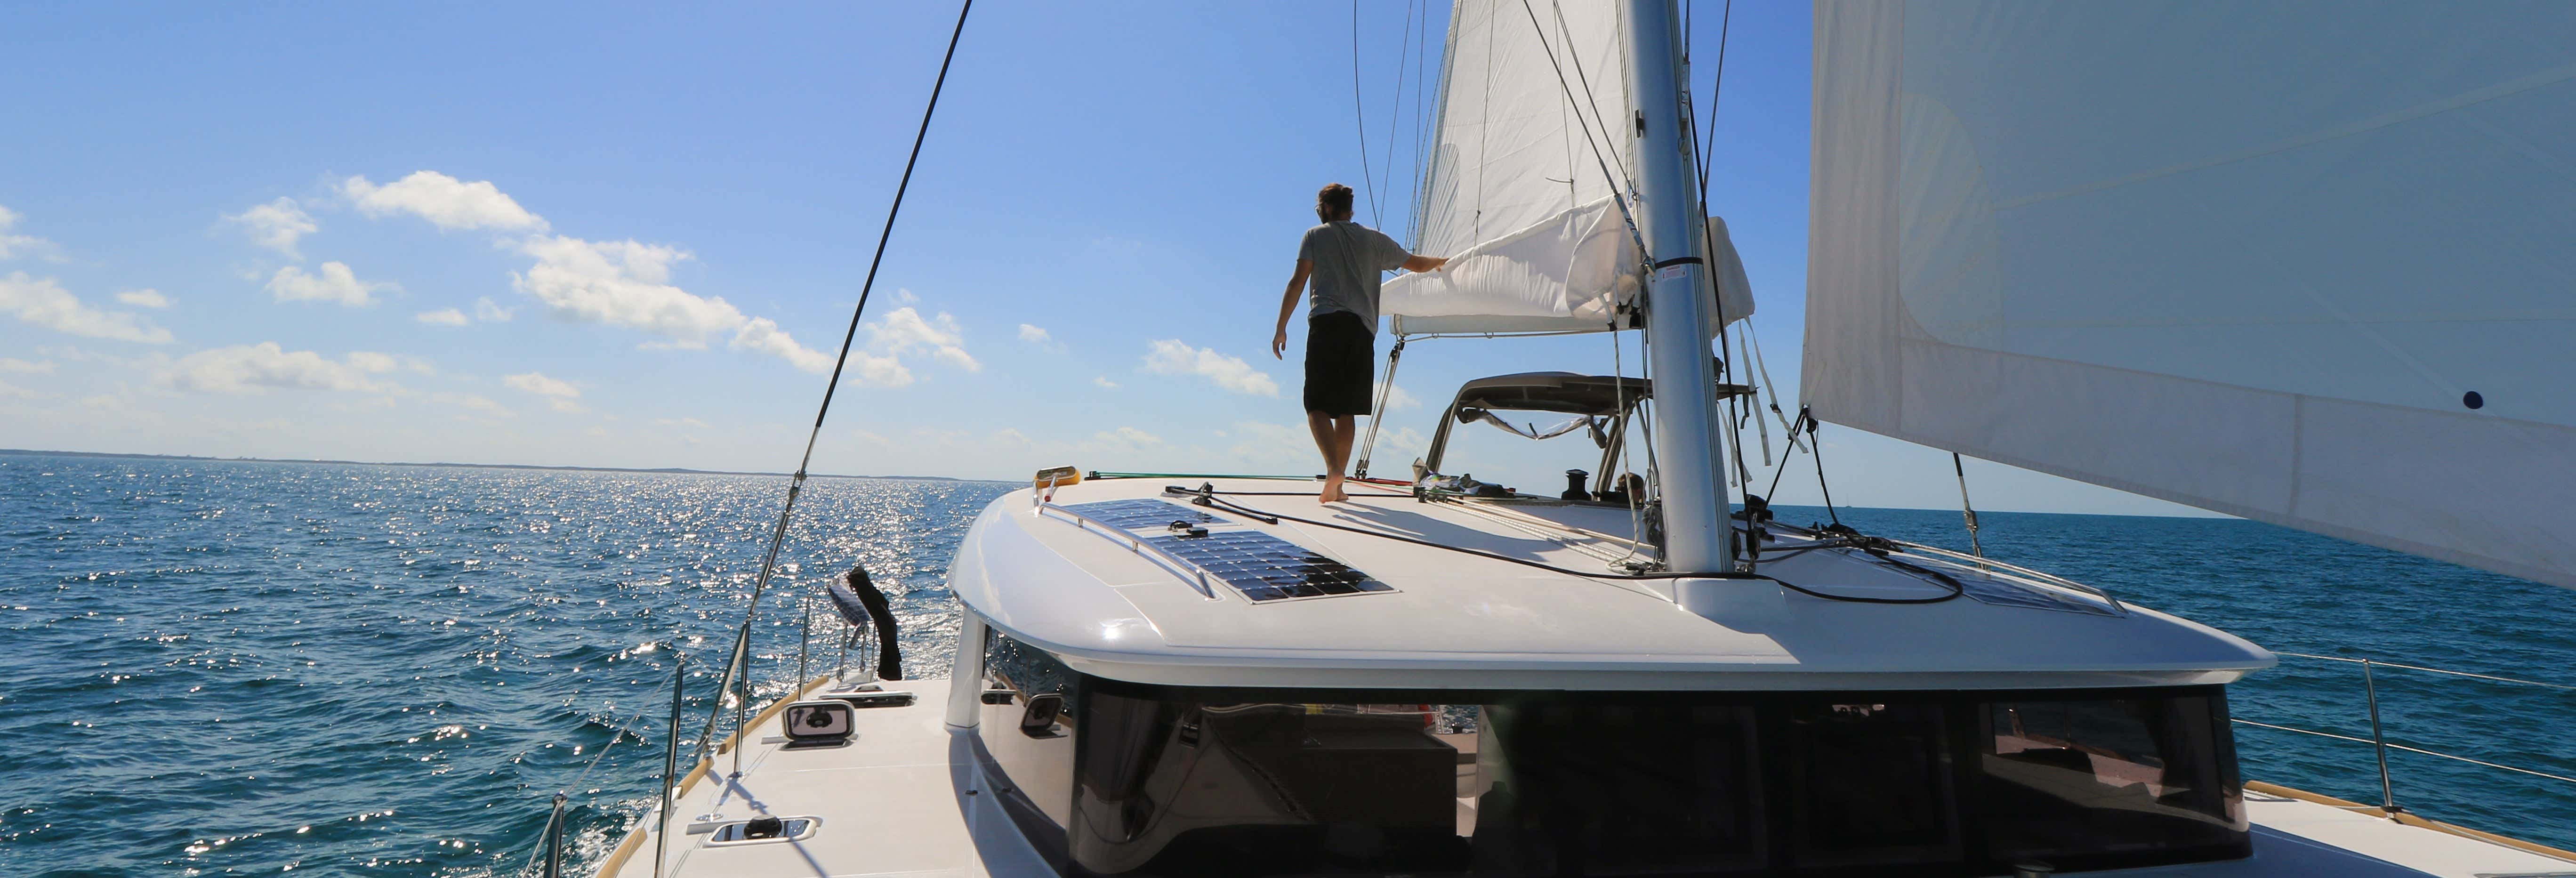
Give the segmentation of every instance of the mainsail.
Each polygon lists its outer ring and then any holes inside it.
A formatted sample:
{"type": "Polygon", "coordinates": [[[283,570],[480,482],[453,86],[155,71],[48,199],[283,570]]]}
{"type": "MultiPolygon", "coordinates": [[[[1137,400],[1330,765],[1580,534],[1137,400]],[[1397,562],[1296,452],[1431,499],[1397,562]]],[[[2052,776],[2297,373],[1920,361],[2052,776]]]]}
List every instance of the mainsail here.
{"type": "MultiPolygon", "coordinates": [[[[1606,331],[1639,289],[1639,250],[1628,210],[1636,133],[1619,5],[1605,0],[1462,0],[1454,5],[1444,54],[1439,103],[1416,210],[1415,251],[1452,258],[1445,271],[1396,277],[1385,286],[1381,307],[1399,333],[1571,331],[1606,331]]],[[[1724,313],[1730,321],[1751,313],[1750,292],[1729,288],[1724,313]]],[[[1718,248],[1721,261],[1734,252],[1721,238],[1718,248]]]]}
{"type": "Polygon", "coordinates": [[[1855,0],[1817,5],[1809,296],[1803,394],[1822,420],[2195,506],[2576,588],[2576,41],[2576,4],[1902,2],[1855,0]]]}

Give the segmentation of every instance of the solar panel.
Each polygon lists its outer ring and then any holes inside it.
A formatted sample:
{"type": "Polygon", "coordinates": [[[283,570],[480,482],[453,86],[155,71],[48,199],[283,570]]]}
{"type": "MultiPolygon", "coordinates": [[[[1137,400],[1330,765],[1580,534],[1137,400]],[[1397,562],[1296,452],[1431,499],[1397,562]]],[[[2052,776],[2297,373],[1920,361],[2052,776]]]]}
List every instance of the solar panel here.
{"type": "Polygon", "coordinates": [[[1167,531],[1173,521],[1185,521],[1197,525],[1219,521],[1214,516],[1186,506],[1158,499],[1123,499],[1068,505],[1064,507],[1108,525],[1142,535],[1167,531]]]}
{"type": "Polygon", "coordinates": [[[1392,587],[1361,572],[1284,539],[1257,531],[1226,529],[1236,523],[1178,503],[1142,498],[1071,504],[1063,507],[1102,523],[1128,531],[1166,553],[1198,567],[1255,603],[1396,591],[1392,587]],[[1169,526],[1176,521],[1219,528],[1196,536],[1174,533],[1169,526]]]}
{"type": "Polygon", "coordinates": [[[1181,536],[1149,537],[1147,541],[1166,552],[1201,567],[1254,603],[1374,593],[1394,592],[1392,587],[1352,568],[1283,539],[1255,531],[1221,531],[1197,537],[1181,536]]]}

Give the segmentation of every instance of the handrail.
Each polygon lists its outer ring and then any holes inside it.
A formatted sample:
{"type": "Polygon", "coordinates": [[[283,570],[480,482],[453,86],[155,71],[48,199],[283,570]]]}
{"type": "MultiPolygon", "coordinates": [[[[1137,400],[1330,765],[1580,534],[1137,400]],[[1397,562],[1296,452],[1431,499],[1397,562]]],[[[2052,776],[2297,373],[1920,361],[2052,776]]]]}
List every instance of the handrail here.
{"type": "Polygon", "coordinates": [[[2394,801],[2393,784],[2386,754],[2391,749],[2431,756],[2563,782],[2576,784],[2576,778],[2389,742],[2382,726],[2376,690],[2374,668],[2389,667],[2499,682],[2575,691],[2576,687],[2571,685],[2359,658],[2276,651],[2274,655],[2356,664],[2362,667],[2372,737],[2364,738],[2230,717],[2237,724],[2372,745],[2376,750],[2382,795],[2381,810],[2393,815],[2406,811],[2394,801]]]}
{"type": "MultiPolygon", "coordinates": [[[[2386,743],[2387,748],[2443,758],[2575,784],[2576,778],[2495,763],[2393,743],[2386,743]]],[[[2233,723],[2365,744],[2378,744],[2370,739],[2300,728],[2263,723],[2239,718],[2230,718],[2233,723]]]]}
{"type": "Polygon", "coordinates": [[[1181,578],[1209,600],[1219,600],[1208,580],[1208,574],[1205,569],[1141,538],[1126,529],[1114,526],[1068,507],[1051,502],[1042,501],[1037,504],[1037,510],[1041,515],[1049,511],[1057,512],[1071,519],[1078,529],[1122,542],[1132,551],[1181,578]]]}
{"type": "Polygon", "coordinates": [[[2276,655],[2315,659],[2413,670],[2458,676],[2576,691],[2576,685],[2530,680],[2396,663],[2373,659],[2366,659],[2275,651],[2276,655]]]}

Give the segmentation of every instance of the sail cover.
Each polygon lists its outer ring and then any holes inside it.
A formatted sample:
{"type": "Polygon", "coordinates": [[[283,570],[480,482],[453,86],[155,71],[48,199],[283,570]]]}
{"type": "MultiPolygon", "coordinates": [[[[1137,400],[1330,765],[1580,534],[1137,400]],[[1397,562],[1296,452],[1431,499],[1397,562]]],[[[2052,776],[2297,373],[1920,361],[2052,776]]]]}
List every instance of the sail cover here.
{"type": "MultiPolygon", "coordinates": [[[[1384,287],[1380,311],[1392,317],[1398,333],[1570,331],[1606,331],[1640,286],[1636,237],[1616,195],[1626,192],[1634,132],[1618,4],[1599,0],[1459,0],[1452,11],[1435,122],[1416,208],[1414,251],[1452,259],[1444,271],[1398,276],[1384,287]]],[[[1729,319],[1750,313],[1750,293],[1729,290],[1729,319]]]]}
{"type": "Polygon", "coordinates": [[[2195,506],[2576,588],[2576,4],[1857,2],[1817,5],[1808,319],[1802,393],[1823,420],[2195,506]]]}

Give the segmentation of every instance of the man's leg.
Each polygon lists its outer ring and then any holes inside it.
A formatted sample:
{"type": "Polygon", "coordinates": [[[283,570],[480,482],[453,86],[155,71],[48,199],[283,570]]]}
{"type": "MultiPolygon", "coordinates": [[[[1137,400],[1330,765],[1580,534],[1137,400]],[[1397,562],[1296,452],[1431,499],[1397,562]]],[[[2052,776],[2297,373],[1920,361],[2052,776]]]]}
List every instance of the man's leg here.
{"type": "Polygon", "coordinates": [[[1307,411],[1310,431],[1326,465],[1328,474],[1325,488],[1319,494],[1320,502],[1332,502],[1331,495],[1339,486],[1339,467],[1336,463],[1334,438],[1337,432],[1335,428],[1336,416],[1320,411],[1307,411]]]}
{"type": "Polygon", "coordinates": [[[1344,487],[1346,470],[1355,436],[1355,415],[1332,415],[1329,424],[1329,436],[1326,442],[1325,453],[1329,467],[1326,484],[1321,499],[1325,502],[1340,502],[1349,499],[1344,487]]]}

